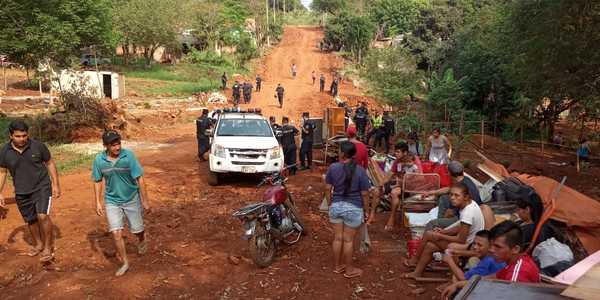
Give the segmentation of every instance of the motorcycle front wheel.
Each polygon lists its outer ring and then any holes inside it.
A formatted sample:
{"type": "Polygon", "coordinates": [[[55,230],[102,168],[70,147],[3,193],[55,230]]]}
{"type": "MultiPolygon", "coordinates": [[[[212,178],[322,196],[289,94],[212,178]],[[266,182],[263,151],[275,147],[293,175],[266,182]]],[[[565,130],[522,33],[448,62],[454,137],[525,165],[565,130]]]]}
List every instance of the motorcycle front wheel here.
{"type": "Polygon", "coordinates": [[[255,233],[249,241],[249,249],[255,263],[258,267],[263,268],[268,267],[272,262],[274,258],[276,249],[275,246],[275,241],[271,234],[264,229],[261,225],[257,224],[255,233]]]}
{"type": "Polygon", "coordinates": [[[290,194],[288,200],[286,200],[286,205],[288,212],[292,217],[293,220],[299,224],[302,229],[302,234],[305,235],[307,234],[307,230],[305,225],[301,218],[293,201],[291,197],[291,195],[290,194]]]}

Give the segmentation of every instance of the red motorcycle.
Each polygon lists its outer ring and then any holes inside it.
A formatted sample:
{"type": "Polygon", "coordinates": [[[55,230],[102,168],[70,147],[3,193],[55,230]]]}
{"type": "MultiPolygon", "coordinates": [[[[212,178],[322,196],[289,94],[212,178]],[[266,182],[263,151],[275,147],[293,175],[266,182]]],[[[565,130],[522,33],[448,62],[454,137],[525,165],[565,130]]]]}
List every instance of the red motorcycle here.
{"type": "Polygon", "coordinates": [[[271,185],[265,192],[263,196],[263,202],[251,204],[240,209],[233,213],[233,216],[239,218],[243,225],[245,232],[242,238],[249,241],[249,246],[250,252],[256,265],[262,268],[270,265],[274,258],[276,250],[276,244],[280,242],[289,245],[297,243],[305,232],[305,226],[300,218],[290,193],[287,191],[286,184],[287,178],[278,172],[271,175],[265,176],[258,186],[259,187],[267,183],[271,185]]]}

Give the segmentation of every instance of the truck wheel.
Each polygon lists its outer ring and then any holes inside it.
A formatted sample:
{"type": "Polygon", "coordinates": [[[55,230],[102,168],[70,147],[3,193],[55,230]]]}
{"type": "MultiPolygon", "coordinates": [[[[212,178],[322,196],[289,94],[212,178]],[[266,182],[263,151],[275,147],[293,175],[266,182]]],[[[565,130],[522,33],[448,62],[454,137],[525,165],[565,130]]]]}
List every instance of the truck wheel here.
{"type": "Polygon", "coordinates": [[[208,178],[208,180],[207,181],[210,186],[217,186],[219,183],[219,174],[215,172],[209,171],[208,178]]]}

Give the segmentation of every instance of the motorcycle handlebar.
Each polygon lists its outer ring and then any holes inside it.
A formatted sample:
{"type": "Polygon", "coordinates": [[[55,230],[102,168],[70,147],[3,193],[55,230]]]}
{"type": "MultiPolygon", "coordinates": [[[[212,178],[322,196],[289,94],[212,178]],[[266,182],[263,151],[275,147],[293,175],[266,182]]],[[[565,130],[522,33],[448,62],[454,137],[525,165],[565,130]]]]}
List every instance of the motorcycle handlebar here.
{"type": "Polygon", "coordinates": [[[284,168],[280,171],[272,173],[268,175],[264,176],[260,183],[257,186],[257,188],[267,183],[273,183],[277,180],[274,180],[280,178],[280,179],[282,183],[286,183],[287,179],[282,173],[284,171],[296,166],[297,166],[297,162],[296,164],[290,165],[284,168]]]}

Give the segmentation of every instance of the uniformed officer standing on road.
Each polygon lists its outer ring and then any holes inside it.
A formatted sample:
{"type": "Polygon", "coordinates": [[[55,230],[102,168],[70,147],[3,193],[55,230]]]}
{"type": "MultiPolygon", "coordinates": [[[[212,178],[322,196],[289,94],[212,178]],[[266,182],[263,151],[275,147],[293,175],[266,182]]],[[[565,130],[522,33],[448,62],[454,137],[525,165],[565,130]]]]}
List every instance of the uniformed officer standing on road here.
{"type": "Polygon", "coordinates": [[[302,133],[301,135],[302,139],[300,151],[300,158],[301,166],[300,170],[310,169],[312,165],[312,153],[314,137],[313,137],[316,126],[309,118],[309,112],[304,112],[303,115],[302,133]],[[307,165],[304,163],[307,161],[307,165]]]}
{"type": "Polygon", "coordinates": [[[281,136],[282,134],[280,125],[276,123],[276,119],[275,116],[270,116],[269,118],[269,122],[271,127],[278,142],[281,144],[281,136]]]}
{"type": "Polygon", "coordinates": [[[258,92],[262,91],[261,90],[262,79],[260,75],[257,75],[256,78],[256,91],[258,92]]]}
{"type": "Polygon", "coordinates": [[[385,154],[389,153],[389,149],[390,141],[391,137],[395,135],[395,123],[394,119],[390,116],[388,111],[384,111],[383,116],[383,134],[385,154]]]}
{"type": "Polygon", "coordinates": [[[247,105],[249,102],[250,104],[253,87],[250,82],[244,82],[243,86],[242,86],[244,101],[247,105]]]}
{"type": "Polygon", "coordinates": [[[240,101],[240,91],[242,87],[241,86],[237,80],[236,80],[233,86],[232,87],[232,92],[234,105],[239,105],[240,101]]]}
{"type": "Polygon", "coordinates": [[[226,90],[228,78],[225,72],[224,72],[221,78],[222,84],[222,89],[225,90],[226,90]]]}
{"type": "Polygon", "coordinates": [[[364,139],[365,137],[365,132],[367,125],[369,114],[368,109],[365,102],[361,102],[360,106],[357,108],[355,113],[354,120],[355,123],[357,128],[359,139],[364,139]]]}
{"type": "Polygon", "coordinates": [[[210,147],[209,142],[209,137],[206,131],[211,128],[212,128],[213,124],[212,120],[208,117],[208,113],[209,113],[208,109],[203,109],[202,114],[196,121],[197,136],[198,148],[198,157],[201,162],[206,161],[204,154],[208,151],[210,147]]]}
{"type": "Polygon", "coordinates": [[[280,83],[279,83],[276,89],[276,96],[278,99],[278,101],[281,109],[283,106],[284,88],[282,87],[280,83]]]}
{"type": "Polygon", "coordinates": [[[333,81],[330,87],[330,92],[333,97],[336,97],[338,94],[338,89],[339,81],[337,77],[333,80],[333,81]]]}
{"type": "Polygon", "coordinates": [[[284,154],[285,166],[290,168],[290,175],[295,175],[297,168],[295,165],[296,163],[297,147],[295,142],[295,138],[299,132],[294,126],[289,124],[289,117],[282,117],[282,126],[281,130],[282,134],[281,139],[281,143],[283,150],[284,154]]]}
{"type": "Polygon", "coordinates": [[[324,92],[325,84],[325,79],[326,81],[324,74],[321,74],[320,77],[320,92],[324,92]]]}

